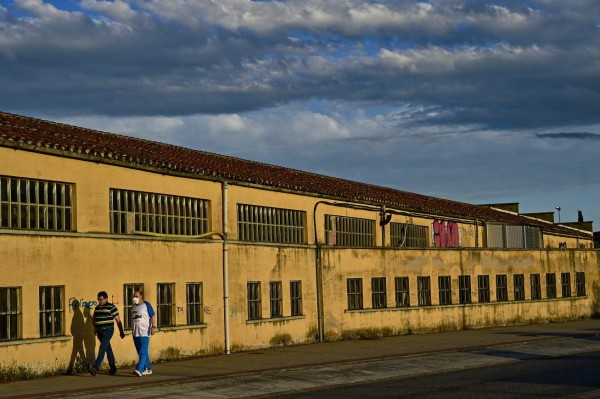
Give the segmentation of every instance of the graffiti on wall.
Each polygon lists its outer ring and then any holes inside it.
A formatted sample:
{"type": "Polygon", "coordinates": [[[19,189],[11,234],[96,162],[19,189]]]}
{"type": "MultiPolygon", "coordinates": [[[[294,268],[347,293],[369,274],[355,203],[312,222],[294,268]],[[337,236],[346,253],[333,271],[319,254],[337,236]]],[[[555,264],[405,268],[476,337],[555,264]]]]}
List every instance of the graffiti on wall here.
{"type": "Polygon", "coordinates": [[[433,242],[435,247],[442,248],[456,248],[460,247],[460,236],[458,224],[455,222],[448,222],[439,220],[435,220],[432,227],[433,233],[433,242]]]}

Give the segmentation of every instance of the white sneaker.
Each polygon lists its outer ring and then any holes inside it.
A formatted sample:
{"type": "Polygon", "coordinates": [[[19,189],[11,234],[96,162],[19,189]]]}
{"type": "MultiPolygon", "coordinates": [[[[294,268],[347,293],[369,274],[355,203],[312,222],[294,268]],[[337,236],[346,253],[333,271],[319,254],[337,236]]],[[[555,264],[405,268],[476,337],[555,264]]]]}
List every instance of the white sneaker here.
{"type": "Polygon", "coordinates": [[[144,369],[142,373],[142,375],[150,375],[152,374],[152,370],[144,369]]]}

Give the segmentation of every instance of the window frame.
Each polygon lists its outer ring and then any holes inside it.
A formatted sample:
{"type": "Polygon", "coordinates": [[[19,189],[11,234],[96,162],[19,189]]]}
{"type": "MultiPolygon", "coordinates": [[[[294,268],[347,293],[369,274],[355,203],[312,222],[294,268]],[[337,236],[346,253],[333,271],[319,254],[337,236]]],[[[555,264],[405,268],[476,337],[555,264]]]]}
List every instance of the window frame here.
{"type": "Polygon", "coordinates": [[[439,305],[443,306],[452,305],[452,287],[451,276],[438,276],[438,281],[439,301],[439,305]]]}
{"type": "Polygon", "coordinates": [[[576,296],[578,297],[582,297],[587,295],[586,292],[586,281],[585,272],[575,272],[576,288],[576,296]]]}
{"type": "Polygon", "coordinates": [[[39,286],[39,332],[41,338],[63,336],[65,335],[65,286],[39,286]],[[47,296],[46,294],[47,290],[50,291],[50,300],[52,303],[49,308],[46,303],[47,296]],[[45,317],[50,317],[49,324],[45,317]],[[56,307],[58,301],[59,306],[56,307]]]}
{"type": "Polygon", "coordinates": [[[7,286],[8,287],[0,287],[0,319],[4,319],[4,323],[0,323],[5,328],[0,333],[0,342],[20,340],[21,336],[22,310],[21,309],[21,287],[7,286]]]}
{"type": "Polygon", "coordinates": [[[401,276],[399,277],[395,277],[395,293],[396,307],[410,307],[410,288],[409,277],[405,276],[401,276]]]}
{"type": "Polygon", "coordinates": [[[204,324],[203,299],[203,295],[204,291],[202,282],[187,282],[186,285],[186,319],[187,325],[197,325],[204,324]]]}
{"type": "Polygon", "coordinates": [[[568,298],[572,297],[571,286],[571,274],[568,272],[563,272],[565,273],[561,273],[561,289],[562,297],[564,298],[568,298]]]}
{"type": "Polygon", "coordinates": [[[248,281],[247,284],[247,296],[248,316],[248,320],[258,320],[262,319],[262,312],[261,289],[261,283],[258,281],[248,281]]]}
{"type": "Polygon", "coordinates": [[[404,223],[392,222],[390,225],[390,242],[392,247],[411,248],[425,248],[429,247],[429,228],[426,226],[404,223]],[[401,246],[403,240],[406,242],[401,246]],[[406,239],[403,238],[406,233],[406,239]]]}
{"type": "Polygon", "coordinates": [[[417,276],[418,301],[418,306],[431,306],[431,280],[430,276],[417,276]]]}
{"type": "Polygon", "coordinates": [[[167,282],[163,283],[157,283],[157,294],[156,296],[157,300],[156,304],[157,308],[157,323],[159,328],[172,327],[176,325],[175,314],[175,283],[171,282],[167,282]]]}
{"type": "Polygon", "coordinates": [[[542,298],[541,291],[541,275],[538,273],[533,273],[531,274],[530,275],[530,294],[531,300],[539,300],[542,298]]]}
{"type": "Polygon", "coordinates": [[[472,304],[471,289],[471,275],[458,275],[459,289],[459,304],[472,304]]]}
{"type": "Polygon", "coordinates": [[[375,221],[371,219],[325,214],[325,227],[326,245],[335,246],[371,248],[375,246],[375,221]]]}
{"type": "Polygon", "coordinates": [[[302,291],[302,281],[298,280],[291,280],[290,283],[290,316],[303,316],[302,291]]]}
{"type": "Polygon", "coordinates": [[[269,281],[269,292],[270,314],[270,318],[283,318],[283,304],[282,285],[282,281],[269,281]]]}
{"type": "Polygon", "coordinates": [[[507,275],[505,274],[497,274],[496,277],[496,302],[507,302],[508,300],[508,292],[507,275]]]}
{"type": "Polygon", "coordinates": [[[362,278],[347,278],[347,300],[348,310],[363,310],[363,291],[362,278]]]}
{"type": "Polygon", "coordinates": [[[556,277],[556,273],[546,273],[546,297],[549,299],[555,299],[557,298],[556,277]]]}
{"type": "Polygon", "coordinates": [[[514,274],[513,277],[513,287],[514,301],[524,301],[525,299],[525,291],[524,274],[514,274]]]}
{"type": "Polygon", "coordinates": [[[131,311],[133,304],[133,294],[136,290],[143,292],[144,287],[144,283],[127,283],[123,285],[123,324],[124,330],[132,330],[131,311]]]}
{"type": "Polygon", "coordinates": [[[383,309],[387,308],[387,298],[386,277],[371,277],[372,301],[372,309],[383,309]]]}
{"type": "Polygon", "coordinates": [[[478,283],[478,303],[487,303],[491,302],[490,288],[490,284],[489,275],[477,275],[478,283]]]}
{"type": "Polygon", "coordinates": [[[293,209],[278,208],[247,204],[237,204],[237,218],[238,240],[242,241],[253,242],[281,243],[286,244],[307,244],[306,225],[306,211],[293,209]]]}

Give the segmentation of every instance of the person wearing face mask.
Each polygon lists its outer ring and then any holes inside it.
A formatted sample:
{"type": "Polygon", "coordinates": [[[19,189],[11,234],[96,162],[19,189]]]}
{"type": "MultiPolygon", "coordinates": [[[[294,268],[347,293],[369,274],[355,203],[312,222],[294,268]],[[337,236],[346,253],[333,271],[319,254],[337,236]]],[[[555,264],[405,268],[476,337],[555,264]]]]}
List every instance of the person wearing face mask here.
{"type": "Polygon", "coordinates": [[[156,333],[156,315],[153,308],[149,302],[143,300],[143,292],[136,290],[133,297],[133,305],[131,310],[132,328],[132,334],[135,347],[139,357],[138,363],[133,373],[139,377],[152,374],[152,370],[148,352],[150,337],[156,333]]]}

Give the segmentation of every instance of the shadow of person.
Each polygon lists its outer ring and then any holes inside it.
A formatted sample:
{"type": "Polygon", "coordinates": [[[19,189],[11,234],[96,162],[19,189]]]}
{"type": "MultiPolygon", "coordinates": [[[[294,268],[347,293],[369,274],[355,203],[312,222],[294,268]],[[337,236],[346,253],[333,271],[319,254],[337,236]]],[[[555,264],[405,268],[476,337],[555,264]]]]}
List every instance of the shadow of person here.
{"type": "Polygon", "coordinates": [[[87,352],[87,365],[93,365],[96,357],[95,353],[96,341],[96,337],[94,331],[94,325],[93,316],[90,308],[85,306],[83,316],[84,314],[85,319],[83,338],[86,354],[87,352]]]}
{"type": "Polygon", "coordinates": [[[78,354],[82,362],[87,358],[84,349],[84,317],[81,311],[79,301],[75,300],[70,303],[73,310],[73,318],[72,316],[70,331],[73,338],[73,345],[69,364],[66,371],[67,374],[71,374],[75,365],[76,365],[77,356],[78,354]]]}

